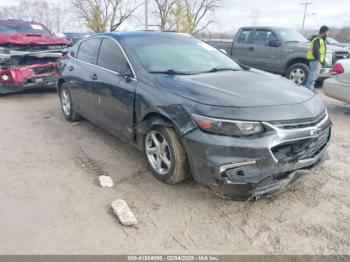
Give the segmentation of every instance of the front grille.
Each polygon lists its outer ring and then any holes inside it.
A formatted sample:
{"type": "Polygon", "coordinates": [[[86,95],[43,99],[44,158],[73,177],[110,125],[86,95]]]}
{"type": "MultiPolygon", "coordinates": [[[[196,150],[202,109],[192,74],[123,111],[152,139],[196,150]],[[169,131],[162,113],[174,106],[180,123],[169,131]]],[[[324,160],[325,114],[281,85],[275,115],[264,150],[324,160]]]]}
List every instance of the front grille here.
{"type": "Polygon", "coordinates": [[[321,133],[318,137],[301,140],[294,142],[277,146],[272,148],[272,152],[279,163],[293,163],[302,160],[312,158],[318,155],[326,146],[330,138],[331,131],[330,127],[321,133]]]}
{"type": "Polygon", "coordinates": [[[43,74],[53,72],[54,70],[53,66],[46,66],[44,67],[36,68],[33,70],[35,74],[43,74]]]}
{"type": "Polygon", "coordinates": [[[350,56],[348,52],[335,52],[334,61],[335,59],[334,63],[341,59],[348,59],[350,56]]]}
{"type": "Polygon", "coordinates": [[[310,119],[296,120],[282,121],[276,122],[278,121],[272,122],[268,122],[272,125],[278,128],[283,129],[295,129],[311,127],[315,126],[318,124],[327,117],[327,116],[326,112],[323,113],[316,118],[310,119]]]}

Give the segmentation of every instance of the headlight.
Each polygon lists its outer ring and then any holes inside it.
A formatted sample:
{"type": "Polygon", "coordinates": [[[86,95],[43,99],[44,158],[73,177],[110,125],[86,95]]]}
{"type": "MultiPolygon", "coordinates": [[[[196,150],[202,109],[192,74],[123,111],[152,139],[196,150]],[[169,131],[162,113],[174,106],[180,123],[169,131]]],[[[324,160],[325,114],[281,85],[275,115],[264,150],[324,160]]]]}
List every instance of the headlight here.
{"type": "Polygon", "coordinates": [[[2,80],[4,81],[8,81],[10,79],[9,75],[5,74],[4,73],[1,77],[2,80]]]}
{"type": "Polygon", "coordinates": [[[329,65],[332,65],[333,63],[333,52],[331,51],[327,51],[326,54],[325,59],[325,63],[329,65]]]}
{"type": "Polygon", "coordinates": [[[241,121],[221,119],[217,119],[208,117],[200,116],[192,113],[193,118],[199,127],[204,131],[217,134],[232,136],[250,136],[258,134],[264,132],[264,127],[259,122],[241,121]]]}

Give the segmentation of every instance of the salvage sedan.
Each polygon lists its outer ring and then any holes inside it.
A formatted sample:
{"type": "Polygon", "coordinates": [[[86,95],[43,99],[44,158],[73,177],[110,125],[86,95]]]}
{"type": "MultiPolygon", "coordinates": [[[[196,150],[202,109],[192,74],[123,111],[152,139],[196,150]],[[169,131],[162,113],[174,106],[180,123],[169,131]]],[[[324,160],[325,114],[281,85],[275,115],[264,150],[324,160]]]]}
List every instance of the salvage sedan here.
{"type": "Polygon", "coordinates": [[[56,74],[55,69],[56,61],[68,52],[68,48],[71,44],[70,41],[55,37],[40,23],[22,21],[18,20],[0,20],[0,94],[19,92],[29,88],[48,87],[56,87],[56,74]]]}
{"type": "Polygon", "coordinates": [[[77,121],[83,117],[107,130],[116,136],[135,145],[143,151],[150,169],[156,178],[168,184],[177,184],[192,175],[195,181],[208,186],[224,197],[236,199],[265,196],[280,191],[299,177],[297,170],[310,169],[324,160],[331,133],[331,124],[324,104],[320,98],[312,92],[278,76],[252,69],[236,62],[213,47],[188,35],[165,32],[126,32],[99,34],[80,41],[58,65],[60,77],[58,81],[58,91],[64,116],[69,121],[77,121]]]}

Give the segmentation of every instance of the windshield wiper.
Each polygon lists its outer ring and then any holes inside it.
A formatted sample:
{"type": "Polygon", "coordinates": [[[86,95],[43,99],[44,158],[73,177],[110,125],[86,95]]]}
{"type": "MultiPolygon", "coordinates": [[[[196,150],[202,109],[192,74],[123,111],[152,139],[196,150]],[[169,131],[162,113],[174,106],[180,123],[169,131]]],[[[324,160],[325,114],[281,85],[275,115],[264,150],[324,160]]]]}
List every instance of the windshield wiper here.
{"type": "Polygon", "coordinates": [[[222,71],[239,71],[238,69],[232,68],[227,68],[221,67],[223,68],[219,67],[215,67],[209,70],[202,73],[206,73],[218,72],[222,71]]]}
{"type": "Polygon", "coordinates": [[[162,74],[177,75],[190,75],[190,73],[182,72],[184,71],[179,71],[171,69],[163,71],[151,71],[148,73],[155,74],[162,74]]]}

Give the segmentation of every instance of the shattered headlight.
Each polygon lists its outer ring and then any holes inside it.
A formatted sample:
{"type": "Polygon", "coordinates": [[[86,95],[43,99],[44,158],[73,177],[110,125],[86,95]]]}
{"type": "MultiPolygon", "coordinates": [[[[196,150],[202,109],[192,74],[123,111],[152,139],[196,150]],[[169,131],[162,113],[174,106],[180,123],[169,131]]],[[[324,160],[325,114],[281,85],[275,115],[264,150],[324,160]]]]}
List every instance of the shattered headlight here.
{"type": "Polygon", "coordinates": [[[264,132],[264,128],[261,123],[257,122],[243,121],[230,120],[224,119],[219,119],[201,116],[194,114],[192,114],[193,119],[202,130],[208,132],[216,134],[231,136],[250,136],[258,134],[264,132]]]}

